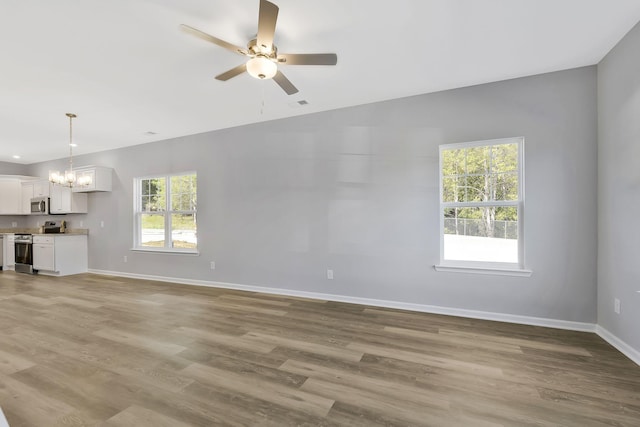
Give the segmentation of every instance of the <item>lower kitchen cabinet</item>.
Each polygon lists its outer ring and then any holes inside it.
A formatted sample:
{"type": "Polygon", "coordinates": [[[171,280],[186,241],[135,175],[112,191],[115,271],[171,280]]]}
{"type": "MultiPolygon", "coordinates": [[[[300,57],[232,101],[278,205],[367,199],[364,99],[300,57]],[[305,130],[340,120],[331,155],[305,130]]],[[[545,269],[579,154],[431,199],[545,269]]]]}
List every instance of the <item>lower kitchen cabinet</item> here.
{"type": "Polygon", "coordinates": [[[63,276],[87,272],[88,268],[88,258],[87,235],[61,235],[33,235],[33,269],[38,271],[39,274],[63,276]]]}
{"type": "Polygon", "coordinates": [[[3,256],[2,265],[4,270],[13,270],[15,267],[15,250],[14,241],[15,235],[8,233],[3,235],[5,236],[2,241],[3,245],[3,250],[2,252],[3,256]]]}
{"type": "Polygon", "coordinates": [[[34,236],[33,241],[33,269],[40,270],[55,271],[55,238],[51,236],[34,236]]]}

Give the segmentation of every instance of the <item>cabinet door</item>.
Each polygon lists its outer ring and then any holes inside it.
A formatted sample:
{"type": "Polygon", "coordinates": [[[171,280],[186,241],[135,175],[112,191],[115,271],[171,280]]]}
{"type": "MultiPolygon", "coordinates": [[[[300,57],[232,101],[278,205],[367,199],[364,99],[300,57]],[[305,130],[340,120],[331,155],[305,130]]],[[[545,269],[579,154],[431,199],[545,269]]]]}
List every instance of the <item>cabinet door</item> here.
{"type": "Polygon", "coordinates": [[[74,186],[72,189],[72,192],[90,192],[95,190],[96,186],[96,176],[95,169],[88,169],[84,170],[80,170],[76,171],[77,181],[81,184],[85,179],[88,184],[74,186]]]}
{"type": "Polygon", "coordinates": [[[30,214],[31,210],[30,209],[30,202],[34,195],[34,184],[30,182],[28,183],[22,183],[22,214],[30,214]]]}
{"type": "Polygon", "coordinates": [[[33,243],[33,269],[40,270],[55,271],[55,250],[53,244],[37,244],[33,243]]]}
{"type": "Polygon", "coordinates": [[[20,181],[11,179],[9,180],[4,180],[0,179],[0,214],[19,215],[22,211],[22,186],[20,181]]]}
{"type": "Polygon", "coordinates": [[[2,262],[4,270],[8,268],[9,262],[8,257],[9,259],[8,247],[10,243],[9,242],[8,235],[4,235],[2,241],[3,257],[2,262]]]}
{"type": "Polygon", "coordinates": [[[52,185],[50,191],[51,189],[50,198],[50,212],[55,214],[56,213],[67,213],[71,211],[71,190],[69,187],[58,185],[52,185]]]}
{"type": "Polygon", "coordinates": [[[13,267],[15,264],[15,243],[14,241],[15,237],[12,233],[11,235],[5,235],[4,242],[5,240],[5,262],[4,267],[13,267]]]}
{"type": "Polygon", "coordinates": [[[40,180],[42,181],[37,181],[33,183],[33,197],[46,197],[50,196],[50,185],[49,181],[45,180],[40,180]]]}

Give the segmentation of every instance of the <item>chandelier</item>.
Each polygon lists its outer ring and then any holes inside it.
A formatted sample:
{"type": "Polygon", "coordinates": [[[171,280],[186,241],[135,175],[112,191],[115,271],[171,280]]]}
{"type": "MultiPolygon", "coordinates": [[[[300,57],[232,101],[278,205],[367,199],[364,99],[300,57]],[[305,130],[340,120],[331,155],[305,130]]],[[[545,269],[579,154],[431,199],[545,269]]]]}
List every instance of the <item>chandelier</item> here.
{"type": "Polygon", "coordinates": [[[62,174],[58,171],[49,171],[49,181],[54,184],[66,186],[70,187],[79,186],[81,187],[90,185],[92,181],[91,176],[85,175],[77,176],[75,171],[73,169],[73,148],[75,145],[73,142],[73,119],[77,117],[76,114],[70,113],[66,113],[66,115],[69,119],[69,168],[62,174]]]}

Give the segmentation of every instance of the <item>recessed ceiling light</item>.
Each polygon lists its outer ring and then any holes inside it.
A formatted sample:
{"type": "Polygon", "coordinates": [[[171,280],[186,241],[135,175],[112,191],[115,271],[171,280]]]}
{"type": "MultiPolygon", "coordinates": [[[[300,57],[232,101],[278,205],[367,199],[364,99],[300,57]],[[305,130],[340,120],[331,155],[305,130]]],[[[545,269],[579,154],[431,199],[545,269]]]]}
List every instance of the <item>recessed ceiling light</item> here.
{"type": "Polygon", "coordinates": [[[74,148],[78,146],[76,143],[71,143],[69,144],[71,147],[75,147],[74,148]]]}
{"type": "Polygon", "coordinates": [[[22,157],[19,155],[13,155],[12,157],[15,159],[19,159],[22,157]]]}

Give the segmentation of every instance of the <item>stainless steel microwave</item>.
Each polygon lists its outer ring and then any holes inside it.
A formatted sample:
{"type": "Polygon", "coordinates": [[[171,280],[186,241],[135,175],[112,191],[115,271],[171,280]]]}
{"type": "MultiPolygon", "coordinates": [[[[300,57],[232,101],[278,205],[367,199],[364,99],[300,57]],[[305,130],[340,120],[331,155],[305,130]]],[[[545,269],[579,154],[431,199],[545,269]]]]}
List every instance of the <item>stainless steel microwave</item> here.
{"type": "Polygon", "coordinates": [[[32,198],[30,204],[31,208],[30,209],[31,214],[36,215],[40,214],[41,215],[46,215],[50,214],[49,203],[50,201],[48,197],[41,197],[37,198],[32,198]]]}

